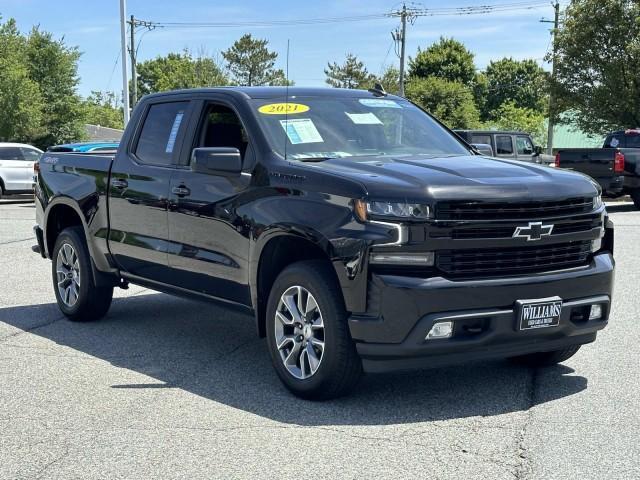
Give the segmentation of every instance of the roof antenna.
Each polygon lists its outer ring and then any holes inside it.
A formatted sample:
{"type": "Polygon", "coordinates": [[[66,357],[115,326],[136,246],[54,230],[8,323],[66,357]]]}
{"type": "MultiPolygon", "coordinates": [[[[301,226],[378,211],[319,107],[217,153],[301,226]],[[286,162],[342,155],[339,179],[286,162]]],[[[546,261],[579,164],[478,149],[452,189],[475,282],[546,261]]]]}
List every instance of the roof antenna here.
{"type": "Polygon", "coordinates": [[[287,159],[287,154],[288,132],[288,120],[289,98],[288,94],[289,84],[289,51],[290,39],[287,39],[286,63],[285,76],[285,121],[284,152],[284,156],[285,162],[287,159]]]}
{"type": "Polygon", "coordinates": [[[369,91],[369,92],[374,94],[376,96],[385,96],[389,95],[387,93],[381,84],[382,83],[376,82],[373,88],[367,90],[369,91]]]}

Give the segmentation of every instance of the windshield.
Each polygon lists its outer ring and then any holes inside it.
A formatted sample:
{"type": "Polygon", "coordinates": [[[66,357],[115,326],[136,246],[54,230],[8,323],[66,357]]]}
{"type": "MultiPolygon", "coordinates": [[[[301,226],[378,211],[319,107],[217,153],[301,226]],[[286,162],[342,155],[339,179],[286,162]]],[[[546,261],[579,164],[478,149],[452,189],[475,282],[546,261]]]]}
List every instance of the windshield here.
{"type": "Polygon", "coordinates": [[[357,156],[416,155],[468,155],[469,151],[453,136],[428,115],[409,102],[379,98],[297,97],[291,95],[287,102],[270,99],[252,99],[257,116],[275,151],[287,159],[298,160],[357,156]]]}

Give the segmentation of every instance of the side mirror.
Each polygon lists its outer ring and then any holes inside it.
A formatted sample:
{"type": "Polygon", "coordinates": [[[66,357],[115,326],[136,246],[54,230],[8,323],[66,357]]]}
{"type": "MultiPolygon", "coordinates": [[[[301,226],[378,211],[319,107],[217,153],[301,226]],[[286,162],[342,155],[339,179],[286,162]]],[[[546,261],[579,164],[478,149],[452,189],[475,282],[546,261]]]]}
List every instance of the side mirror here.
{"type": "Polygon", "coordinates": [[[242,168],[242,159],[239,149],[230,147],[207,147],[205,148],[196,148],[192,151],[191,160],[191,170],[195,172],[223,176],[229,176],[240,175],[242,168]]]}
{"type": "Polygon", "coordinates": [[[478,152],[482,155],[493,157],[494,155],[493,148],[488,144],[471,144],[472,147],[478,152]]]}
{"type": "Polygon", "coordinates": [[[536,145],[535,147],[534,145],[534,155],[537,156],[541,155],[543,151],[542,147],[540,145],[536,145]]]}

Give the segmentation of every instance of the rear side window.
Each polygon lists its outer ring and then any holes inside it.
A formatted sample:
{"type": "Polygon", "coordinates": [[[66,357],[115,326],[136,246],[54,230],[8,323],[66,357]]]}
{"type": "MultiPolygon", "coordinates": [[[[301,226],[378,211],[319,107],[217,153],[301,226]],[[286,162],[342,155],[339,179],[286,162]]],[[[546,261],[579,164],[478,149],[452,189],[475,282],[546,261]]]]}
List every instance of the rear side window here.
{"type": "Polygon", "coordinates": [[[135,150],[135,154],[138,160],[147,164],[166,166],[171,165],[178,138],[182,136],[185,125],[184,116],[189,102],[170,102],[172,103],[153,104],[149,109],[141,130],[135,150]]]}
{"type": "Polygon", "coordinates": [[[24,155],[23,157],[22,150],[18,147],[0,147],[0,159],[5,160],[24,160],[24,155]]]}
{"type": "Polygon", "coordinates": [[[496,138],[496,153],[499,155],[513,155],[513,144],[511,136],[497,135],[496,138]]]}
{"type": "Polygon", "coordinates": [[[38,161],[40,157],[41,153],[35,149],[23,148],[22,147],[22,151],[24,159],[28,161],[38,161]]]}
{"type": "Polygon", "coordinates": [[[488,135],[474,135],[473,134],[471,143],[478,144],[485,144],[492,145],[491,141],[491,137],[488,135]]]}
{"type": "Polygon", "coordinates": [[[634,135],[627,135],[626,138],[626,143],[625,147],[628,148],[640,148],[640,135],[636,134],[634,135]]]}

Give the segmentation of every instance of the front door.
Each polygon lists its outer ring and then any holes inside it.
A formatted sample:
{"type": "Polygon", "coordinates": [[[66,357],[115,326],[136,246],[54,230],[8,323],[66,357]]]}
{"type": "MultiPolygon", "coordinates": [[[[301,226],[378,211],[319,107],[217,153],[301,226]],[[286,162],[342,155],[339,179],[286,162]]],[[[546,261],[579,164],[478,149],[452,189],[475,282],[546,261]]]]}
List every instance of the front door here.
{"type": "Polygon", "coordinates": [[[177,286],[218,298],[246,305],[250,304],[248,273],[249,227],[241,213],[241,207],[251,182],[251,176],[248,158],[253,158],[253,151],[247,133],[234,110],[228,105],[221,103],[209,103],[204,105],[204,110],[191,147],[237,147],[243,156],[243,166],[248,170],[241,174],[226,176],[204,173],[193,172],[188,165],[176,170],[171,179],[171,197],[168,216],[171,245],[169,253],[169,264],[172,269],[172,280],[177,286]]]}
{"type": "Polygon", "coordinates": [[[120,268],[131,275],[158,282],[169,283],[169,271],[167,259],[168,241],[167,209],[171,178],[186,124],[189,102],[185,101],[152,103],[147,107],[139,133],[130,145],[123,145],[111,170],[109,208],[110,216],[110,250],[120,268]]]}

